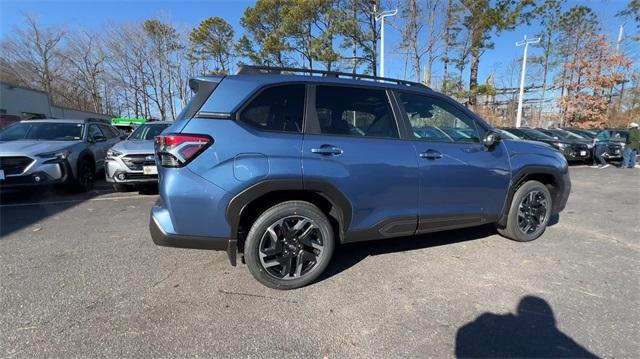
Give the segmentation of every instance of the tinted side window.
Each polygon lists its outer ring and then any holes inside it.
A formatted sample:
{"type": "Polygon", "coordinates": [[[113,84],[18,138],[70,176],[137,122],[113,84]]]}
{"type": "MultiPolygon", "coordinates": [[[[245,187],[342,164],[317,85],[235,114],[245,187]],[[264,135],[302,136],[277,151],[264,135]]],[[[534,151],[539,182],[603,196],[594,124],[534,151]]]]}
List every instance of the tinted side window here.
{"type": "Polygon", "coordinates": [[[97,125],[90,125],[88,128],[88,137],[92,139],[93,139],[100,136],[104,136],[102,132],[98,127],[97,125]]]}
{"type": "Polygon", "coordinates": [[[475,121],[451,104],[442,100],[428,96],[406,93],[399,93],[400,100],[403,104],[413,130],[414,136],[419,139],[437,141],[460,142],[480,142],[480,134],[475,121]]]}
{"type": "Polygon", "coordinates": [[[398,130],[385,91],[381,90],[331,86],[318,86],[316,90],[316,111],[322,134],[331,134],[357,136],[398,138],[398,130]]]}
{"type": "Polygon", "coordinates": [[[103,125],[99,125],[103,133],[106,137],[108,139],[110,139],[116,137],[115,133],[113,132],[109,126],[103,125]]]}
{"type": "Polygon", "coordinates": [[[239,120],[259,129],[273,131],[298,132],[302,131],[304,107],[305,85],[300,84],[298,85],[287,85],[268,88],[263,91],[256,97],[244,108],[240,114],[239,120]]]}

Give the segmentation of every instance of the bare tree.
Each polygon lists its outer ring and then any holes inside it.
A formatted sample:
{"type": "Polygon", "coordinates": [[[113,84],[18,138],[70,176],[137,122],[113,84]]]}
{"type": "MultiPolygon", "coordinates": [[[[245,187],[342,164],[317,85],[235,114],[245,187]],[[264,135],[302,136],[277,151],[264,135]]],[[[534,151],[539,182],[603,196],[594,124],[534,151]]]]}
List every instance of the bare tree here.
{"type": "Polygon", "coordinates": [[[8,65],[8,71],[22,83],[51,93],[54,87],[54,83],[60,76],[63,68],[63,64],[58,53],[62,41],[65,35],[65,30],[54,27],[43,28],[33,16],[25,14],[24,18],[25,28],[15,28],[15,34],[5,39],[1,46],[3,58],[8,65]]]}

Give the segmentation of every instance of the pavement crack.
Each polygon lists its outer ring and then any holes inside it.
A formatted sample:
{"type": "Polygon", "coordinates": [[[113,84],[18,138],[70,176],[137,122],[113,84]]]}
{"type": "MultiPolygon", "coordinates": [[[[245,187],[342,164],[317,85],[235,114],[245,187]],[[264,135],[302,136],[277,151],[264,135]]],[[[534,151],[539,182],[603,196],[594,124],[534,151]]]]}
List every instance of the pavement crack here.
{"type": "Polygon", "coordinates": [[[178,266],[178,263],[177,258],[174,262],[174,264],[173,268],[169,271],[165,277],[154,283],[152,287],[154,288],[168,279],[176,271],[178,266]]]}
{"type": "Polygon", "coordinates": [[[234,295],[242,296],[255,297],[259,298],[275,300],[290,303],[298,303],[297,301],[274,297],[267,296],[256,294],[244,293],[231,291],[221,290],[220,288],[219,292],[223,294],[234,295]]]}

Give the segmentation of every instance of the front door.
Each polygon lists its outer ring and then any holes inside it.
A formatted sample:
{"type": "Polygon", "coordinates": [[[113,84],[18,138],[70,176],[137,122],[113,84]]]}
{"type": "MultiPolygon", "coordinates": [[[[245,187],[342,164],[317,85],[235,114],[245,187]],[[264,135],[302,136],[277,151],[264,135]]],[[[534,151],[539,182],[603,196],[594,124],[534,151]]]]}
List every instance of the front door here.
{"type": "Polygon", "coordinates": [[[351,213],[346,214],[345,242],[355,241],[414,234],[417,222],[417,202],[418,172],[415,152],[411,141],[400,140],[398,127],[386,91],[381,89],[318,85],[312,92],[308,114],[309,124],[303,140],[303,182],[305,186],[315,182],[327,183],[342,193],[351,205],[351,213]]]}
{"type": "Polygon", "coordinates": [[[508,156],[505,146],[501,143],[491,148],[487,148],[480,142],[486,129],[459,105],[444,97],[409,93],[398,93],[400,103],[409,120],[415,140],[413,143],[418,156],[420,175],[419,216],[418,233],[475,225],[496,220],[501,212],[506,197],[510,179],[508,156]]]}

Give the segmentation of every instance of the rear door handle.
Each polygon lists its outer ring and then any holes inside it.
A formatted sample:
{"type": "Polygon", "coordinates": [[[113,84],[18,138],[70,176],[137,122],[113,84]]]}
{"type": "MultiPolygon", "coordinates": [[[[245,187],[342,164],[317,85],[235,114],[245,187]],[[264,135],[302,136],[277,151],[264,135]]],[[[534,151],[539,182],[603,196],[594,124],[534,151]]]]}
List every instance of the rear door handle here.
{"type": "Polygon", "coordinates": [[[319,147],[321,148],[312,148],[311,151],[313,153],[328,156],[338,156],[343,154],[343,150],[341,148],[331,145],[326,144],[321,146],[319,147]]]}
{"type": "Polygon", "coordinates": [[[438,151],[430,149],[431,150],[428,150],[419,154],[420,157],[426,159],[438,159],[442,158],[442,154],[438,151]]]}

